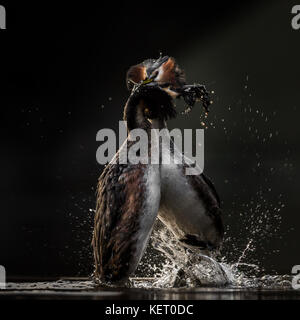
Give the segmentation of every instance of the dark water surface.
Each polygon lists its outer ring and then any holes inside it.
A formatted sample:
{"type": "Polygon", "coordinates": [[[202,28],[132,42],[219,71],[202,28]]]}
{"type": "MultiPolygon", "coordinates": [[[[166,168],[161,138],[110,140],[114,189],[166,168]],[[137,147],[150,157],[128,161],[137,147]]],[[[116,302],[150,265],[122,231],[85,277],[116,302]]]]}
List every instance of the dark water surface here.
{"type": "Polygon", "coordinates": [[[97,286],[91,281],[84,279],[61,280],[48,282],[8,282],[5,290],[0,290],[0,300],[7,299],[31,299],[46,300],[50,299],[61,300],[124,300],[128,299],[133,300],[186,300],[279,300],[300,300],[300,291],[289,288],[241,288],[226,286],[228,287],[208,287],[186,288],[157,289],[137,288],[105,288],[97,286]]]}

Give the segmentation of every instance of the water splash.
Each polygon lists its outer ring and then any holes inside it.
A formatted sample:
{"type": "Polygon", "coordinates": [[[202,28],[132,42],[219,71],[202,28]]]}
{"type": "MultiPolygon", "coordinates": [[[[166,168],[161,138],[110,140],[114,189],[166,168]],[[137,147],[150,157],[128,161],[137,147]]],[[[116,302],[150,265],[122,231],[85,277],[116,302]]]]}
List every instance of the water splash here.
{"type": "Polygon", "coordinates": [[[243,262],[249,253],[253,252],[253,239],[250,239],[246,246],[240,254],[236,262],[232,263],[227,262],[226,253],[222,252],[212,255],[207,252],[199,252],[193,251],[182,246],[159,221],[155,225],[153,234],[151,238],[149,247],[138,269],[137,274],[144,277],[135,277],[131,278],[131,286],[138,288],[155,288],[159,289],[176,288],[191,288],[207,286],[214,287],[220,287],[229,286],[233,288],[291,288],[291,277],[288,275],[268,275],[258,276],[261,270],[259,266],[255,264],[243,262]],[[145,268],[148,270],[146,276],[145,278],[145,268]]]}

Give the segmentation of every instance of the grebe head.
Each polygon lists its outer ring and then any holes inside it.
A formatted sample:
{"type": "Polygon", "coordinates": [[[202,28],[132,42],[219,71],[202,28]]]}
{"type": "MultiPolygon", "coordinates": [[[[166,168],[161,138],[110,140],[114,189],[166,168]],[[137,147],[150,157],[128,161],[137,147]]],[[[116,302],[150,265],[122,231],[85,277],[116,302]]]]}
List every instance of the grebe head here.
{"type": "MultiPolygon", "coordinates": [[[[147,67],[143,66],[145,72],[146,70],[156,77],[152,79],[147,77],[143,80],[141,80],[137,83],[134,83],[129,80],[128,81],[133,84],[131,94],[126,104],[124,112],[124,119],[127,123],[128,129],[129,131],[136,128],[147,128],[151,127],[152,120],[158,120],[154,122],[160,124],[159,127],[164,127],[166,120],[176,117],[176,111],[173,96],[168,92],[167,88],[160,82],[155,80],[158,76],[156,75],[157,69],[159,69],[170,60],[167,56],[159,59],[147,67]]],[[[135,66],[128,74],[137,76],[142,74],[140,67],[135,66]]],[[[136,77],[134,81],[137,81],[136,77]]]]}
{"type": "Polygon", "coordinates": [[[127,73],[126,80],[128,89],[132,91],[125,107],[124,118],[127,122],[128,130],[140,127],[148,127],[152,120],[157,120],[152,123],[159,123],[159,127],[164,127],[166,120],[177,116],[173,99],[179,96],[179,90],[185,83],[185,78],[183,72],[176,63],[174,58],[167,56],[161,56],[157,59],[149,59],[139,64],[130,67],[127,73]]]}
{"type": "Polygon", "coordinates": [[[167,56],[161,56],[157,59],[148,59],[141,63],[130,67],[127,73],[126,81],[128,89],[130,90],[134,89],[135,86],[143,84],[148,84],[150,83],[158,85],[169,95],[174,99],[177,95],[174,89],[178,88],[185,84],[185,78],[184,73],[179,67],[176,62],[174,58],[167,56]]]}

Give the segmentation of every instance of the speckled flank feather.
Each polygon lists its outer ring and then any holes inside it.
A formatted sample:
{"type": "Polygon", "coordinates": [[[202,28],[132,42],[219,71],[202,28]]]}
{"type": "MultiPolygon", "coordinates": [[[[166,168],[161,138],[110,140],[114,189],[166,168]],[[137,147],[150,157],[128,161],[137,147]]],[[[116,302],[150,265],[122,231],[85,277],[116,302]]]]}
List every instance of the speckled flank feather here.
{"type": "MultiPolygon", "coordinates": [[[[94,251],[95,267],[95,276],[105,282],[117,282],[125,280],[134,272],[146,246],[155,220],[157,215],[160,199],[160,183],[158,166],[145,165],[141,164],[118,164],[119,154],[120,150],[114,159],[116,162],[108,164],[105,168],[99,179],[97,194],[97,204],[94,225],[94,230],[92,243],[94,251]]],[[[134,142],[129,140],[122,148],[130,148],[134,142]]]]}
{"type": "Polygon", "coordinates": [[[99,180],[93,242],[94,253],[96,265],[96,276],[105,281],[119,281],[129,276],[133,266],[132,265],[135,259],[135,247],[136,243],[135,238],[139,229],[139,218],[144,209],[145,183],[144,178],[146,167],[145,165],[133,165],[129,166],[113,164],[107,166],[103,172],[99,180]]]}

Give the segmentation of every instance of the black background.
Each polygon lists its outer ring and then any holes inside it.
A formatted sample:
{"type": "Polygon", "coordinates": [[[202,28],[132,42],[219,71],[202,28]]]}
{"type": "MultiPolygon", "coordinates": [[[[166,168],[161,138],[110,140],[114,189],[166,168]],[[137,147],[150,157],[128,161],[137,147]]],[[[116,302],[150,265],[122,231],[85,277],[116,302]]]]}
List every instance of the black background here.
{"type": "MultiPolygon", "coordinates": [[[[24,1],[19,3],[0,1],[7,9],[7,30],[0,30],[0,60],[1,151],[1,182],[0,263],[6,267],[8,276],[31,276],[88,275],[92,270],[92,264],[90,243],[95,203],[95,187],[102,167],[97,164],[95,156],[98,145],[95,138],[98,130],[102,128],[117,129],[128,94],[125,84],[125,74],[129,66],[151,57],[158,57],[160,52],[174,56],[186,72],[188,81],[204,83],[211,90],[215,91],[214,104],[207,122],[208,128],[205,134],[205,171],[213,180],[222,199],[228,240],[225,255],[234,262],[249,242],[255,248],[243,262],[257,262],[269,272],[290,273],[293,265],[300,264],[298,245],[300,236],[298,164],[299,158],[299,80],[300,32],[291,28],[291,7],[297,3],[285,1],[229,1],[217,3],[204,1],[166,2],[141,1],[137,5],[129,2],[102,4],[93,2],[73,3],[24,1]]],[[[201,128],[201,109],[196,107],[189,116],[180,116],[170,123],[170,127],[201,128]]]]}

